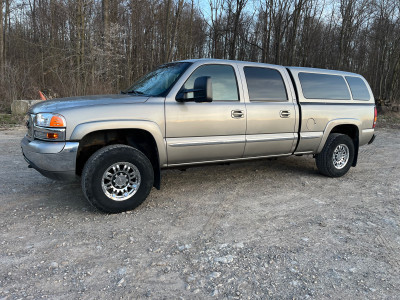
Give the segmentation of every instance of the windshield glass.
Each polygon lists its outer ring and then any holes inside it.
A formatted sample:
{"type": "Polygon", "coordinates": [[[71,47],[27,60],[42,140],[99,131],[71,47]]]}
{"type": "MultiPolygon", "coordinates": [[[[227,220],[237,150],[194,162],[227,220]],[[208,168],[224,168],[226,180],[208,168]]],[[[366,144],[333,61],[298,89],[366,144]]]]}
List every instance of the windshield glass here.
{"type": "Polygon", "coordinates": [[[121,93],[129,93],[141,95],[154,96],[164,96],[183,73],[188,67],[191,64],[187,62],[180,63],[171,63],[163,65],[159,67],[155,70],[147,74],[134,83],[130,88],[121,93]]]}

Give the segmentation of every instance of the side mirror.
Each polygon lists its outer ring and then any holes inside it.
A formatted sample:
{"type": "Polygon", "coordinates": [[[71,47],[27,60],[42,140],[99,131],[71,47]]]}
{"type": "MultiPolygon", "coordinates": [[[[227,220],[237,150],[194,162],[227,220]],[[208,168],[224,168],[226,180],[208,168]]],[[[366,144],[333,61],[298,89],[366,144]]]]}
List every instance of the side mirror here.
{"type": "Polygon", "coordinates": [[[194,84],[194,88],[192,89],[184,89],[179,92],[176,97],[176,101],[181,102],[191,102],[193,101],[198,103],[203,102],[212,102],[212,84],[211,77],[209,76],[203,76],[195,79],[194,84]],[[189,93],[193,93],[193,98],[188,98],[187,95],[189,93]]]}

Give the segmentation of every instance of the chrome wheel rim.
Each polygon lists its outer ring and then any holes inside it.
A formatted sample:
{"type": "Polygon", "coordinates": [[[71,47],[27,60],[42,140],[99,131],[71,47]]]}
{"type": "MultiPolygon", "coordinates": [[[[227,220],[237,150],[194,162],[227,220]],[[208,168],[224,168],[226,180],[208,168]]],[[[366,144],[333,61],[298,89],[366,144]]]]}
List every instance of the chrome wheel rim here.
{"type": "Polygon", "coordinates": [[[332,157],[333,164],[336,169],[341,169],[345,167],[349,159],[349,150],[348,146],[344,144],[339,144],[335,149],[333,153],[333,159],[332,157]]]}
{"type": "Polygon", "coordinates": [[[102,177],[102,188],[105,195],[109,198],[115,201],[122,201],[126,200],[130,198],[138,191],[141,181],[141,176],[139,171],[137,167],[131,163],[127,162],[119,162],[110,166],[104,173],[102,177]]]}

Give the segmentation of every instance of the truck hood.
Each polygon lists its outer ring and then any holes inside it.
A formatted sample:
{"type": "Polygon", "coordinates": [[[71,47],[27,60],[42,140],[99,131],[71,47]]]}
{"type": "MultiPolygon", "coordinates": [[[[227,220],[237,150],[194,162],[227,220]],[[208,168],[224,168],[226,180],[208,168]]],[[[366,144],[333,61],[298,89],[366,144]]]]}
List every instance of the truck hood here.
{"type": "Polygon", "coordinates": [[[147,101],[149,97],[145,96],[139,96],[124,94],[116,94],[114,95],[97,95],[89,96],[73,97],[63,98],[52,100],[48,100],[38,103],[34,105],[29,109],[29,113],[38,113],[51,112],[55,113],[79,107],[83,107],[99,105],[131,104],[138,103],[143,103],[147,101]]]}

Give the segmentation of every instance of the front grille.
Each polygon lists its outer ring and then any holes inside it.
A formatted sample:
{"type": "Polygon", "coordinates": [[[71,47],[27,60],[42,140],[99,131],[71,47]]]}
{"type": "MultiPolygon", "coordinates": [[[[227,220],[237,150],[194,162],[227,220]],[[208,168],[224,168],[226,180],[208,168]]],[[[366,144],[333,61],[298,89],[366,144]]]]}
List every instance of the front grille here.
{"type": "Polygon", "coordinates": [[[34,115],[30,114],[28,115],[28,119],[26,123],[27,129],[27,133],[28,137],[33,138],[34,129],[33,126],[34,119],[34,115]]]}

